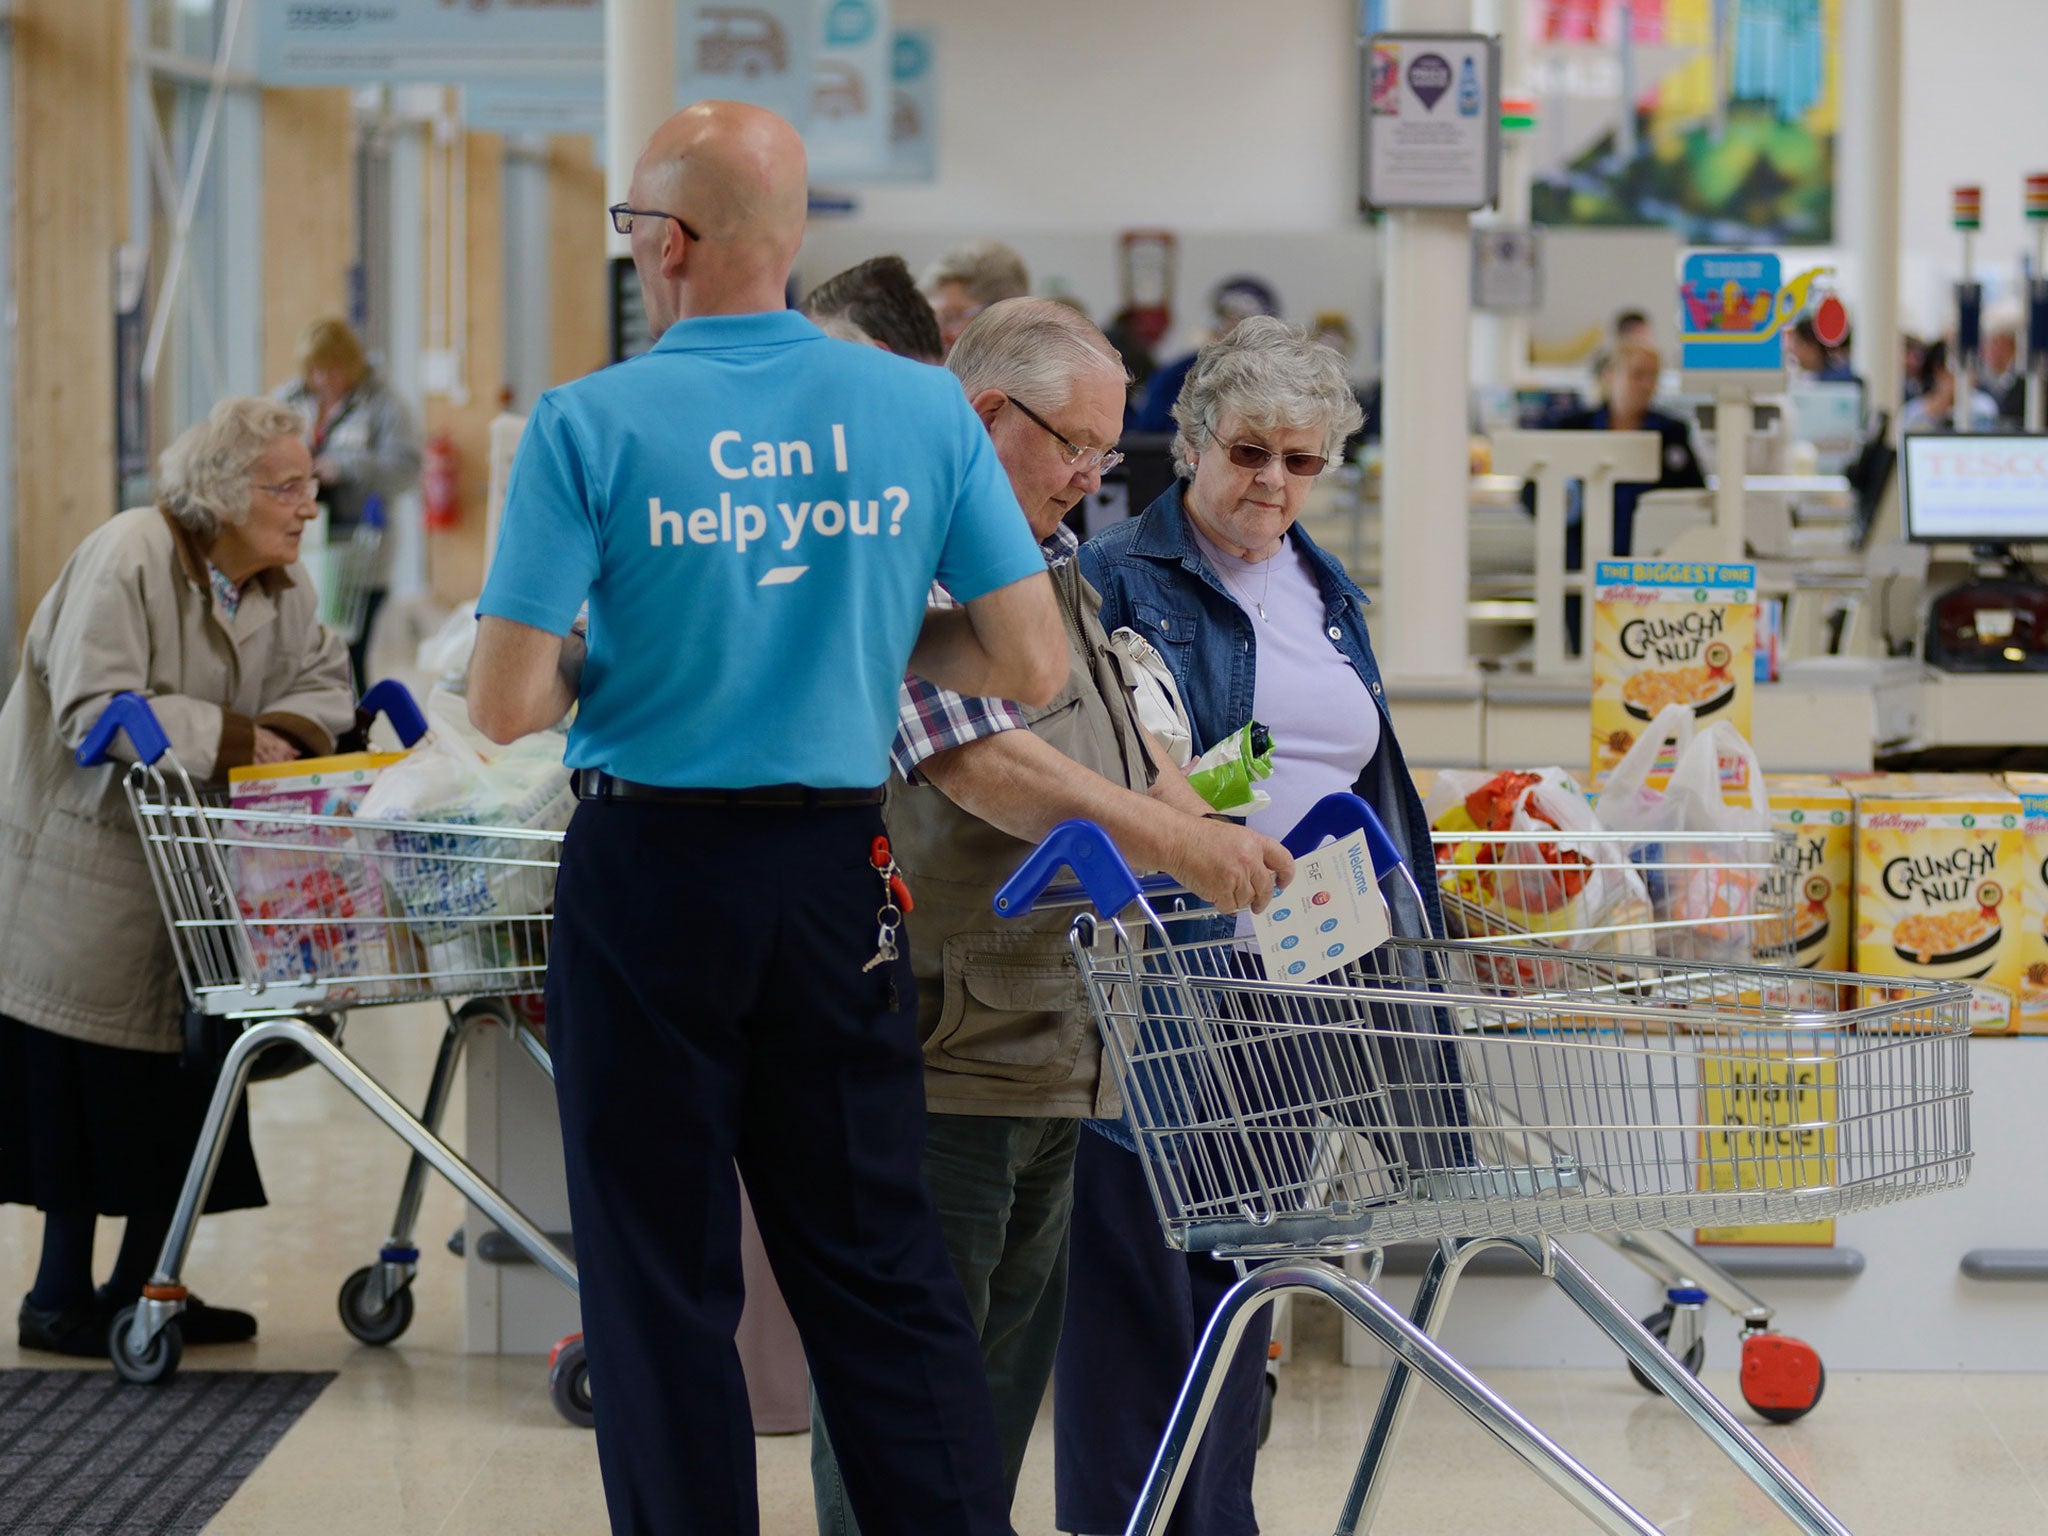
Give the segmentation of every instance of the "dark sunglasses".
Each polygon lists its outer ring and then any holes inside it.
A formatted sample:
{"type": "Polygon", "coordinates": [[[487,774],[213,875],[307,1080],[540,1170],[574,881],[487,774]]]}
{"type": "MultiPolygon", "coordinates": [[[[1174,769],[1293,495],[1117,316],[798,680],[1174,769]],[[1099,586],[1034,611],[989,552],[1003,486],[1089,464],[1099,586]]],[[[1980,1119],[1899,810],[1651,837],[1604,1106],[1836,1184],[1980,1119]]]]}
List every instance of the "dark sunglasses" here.
{"type": "Polygon", "coordinates": [[[1231,463],[1238,468],[1254,471],[1262,470],[1276,458],[1280,459],[1287,474],[1302,478],[1314,478],[1327,468],[1329,461],[1326,455],[1295,452],[1282,454],[1257,444],[1245,442],[1225,443],[1210,424],[1204,428],[1215,443],[1222,448],[1231,463]]]}

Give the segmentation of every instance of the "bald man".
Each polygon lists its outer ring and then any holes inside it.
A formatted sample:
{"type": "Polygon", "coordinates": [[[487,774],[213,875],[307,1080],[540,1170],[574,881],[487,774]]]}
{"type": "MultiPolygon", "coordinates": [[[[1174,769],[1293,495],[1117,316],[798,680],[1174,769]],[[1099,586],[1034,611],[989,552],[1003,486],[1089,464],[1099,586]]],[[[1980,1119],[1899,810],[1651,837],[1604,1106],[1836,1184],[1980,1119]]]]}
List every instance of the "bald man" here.
{"type": "Polygon", "coordinates": [[[628,235],[656,345],[648,354],[542,395],[522,436],[481,614],[468,694],[473,721],[498,742],[554,725],[575,705],[567,751],[581,801],[564,843],[552,926],[548,1008],[604,1486],[615,1532],[752,1534],[759,1528],[752,1438],[734,1332],[742,1302],[736,1162],[800,1333],[859,1521],[873,1532],[1007,1534],[1004,1471],[975,1331],[920,1173],[924,1120],[915,988],[879,811],[905,668],[948,688],[1047,703],[1066,677],[1066,645],[1044,561],[980,423],[949,374],[826,336],[782,302],[807,210],[803,148],[793,128],[768,111],[702,102],[664,123],[642,156],[613,226],[628,235]],[[937,579],[966,606],[927,614],[924,597],[937,579]]]}

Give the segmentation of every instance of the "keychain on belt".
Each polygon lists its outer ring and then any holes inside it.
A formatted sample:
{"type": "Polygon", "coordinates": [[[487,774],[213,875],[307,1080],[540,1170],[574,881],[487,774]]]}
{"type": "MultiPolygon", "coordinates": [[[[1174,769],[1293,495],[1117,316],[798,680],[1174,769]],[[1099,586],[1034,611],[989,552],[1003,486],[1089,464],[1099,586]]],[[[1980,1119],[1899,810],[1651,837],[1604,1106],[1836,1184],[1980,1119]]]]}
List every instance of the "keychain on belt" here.
{"type": "MultiPolygon", "coordinates": [[[[876,836],[871,846],[870,861],[883,883],[883,900],[878,912],[878,946],[876,954],[862,967],[863,974],[899,958],[897,936],[903,916],[914,909],[911,894],[896,863],[887,836],[876,836]]],[[[899,1006],[893,976],[890,985],[889,1005],[892,1011],[899,1006]]]]}

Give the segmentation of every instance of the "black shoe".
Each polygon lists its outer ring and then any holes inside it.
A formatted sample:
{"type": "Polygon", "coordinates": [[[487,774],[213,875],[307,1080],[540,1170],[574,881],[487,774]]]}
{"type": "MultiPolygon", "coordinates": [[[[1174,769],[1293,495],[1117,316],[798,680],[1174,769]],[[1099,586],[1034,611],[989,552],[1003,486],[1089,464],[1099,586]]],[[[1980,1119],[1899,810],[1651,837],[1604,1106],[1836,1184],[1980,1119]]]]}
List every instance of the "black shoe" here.
{"type": "Polygon", "coordinates": [[[97,1295],[93,1301],[65,1309],[36,1308],[25,1296],[18,1313],[18,1346],[23,1349],[83,1358],[107,1358],[107,1334],[113,1313],[103,1310],[97,1295]]]}
{"type": "MultiPolygon", "coordinates": [[[[231,1344],[247,1342],[257,1334],[257,1320],[249,1313],[234,1309],[210,1306],[195,1296],[188,1296],[177,1318],[183,1342],[187,1345],[231,1344]]],[[[105,1315],[109,1322],[122,1305],[132,1304],[136,1297],[118,1305],[104,1285],[95,1292],[96,1304],[106,1310],[105,1315]]],[[[107,1324],[103,1323],[100,1331],[105,1332],[107,1324]]]]}

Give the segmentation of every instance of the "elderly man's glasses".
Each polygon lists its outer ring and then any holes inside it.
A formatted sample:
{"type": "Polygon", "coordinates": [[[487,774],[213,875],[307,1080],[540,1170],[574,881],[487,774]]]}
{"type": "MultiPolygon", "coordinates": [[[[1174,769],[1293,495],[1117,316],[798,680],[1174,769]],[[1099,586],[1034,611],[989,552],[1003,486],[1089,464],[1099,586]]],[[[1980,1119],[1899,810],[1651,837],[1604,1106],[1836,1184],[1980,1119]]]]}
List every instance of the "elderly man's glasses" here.
{"type": "Polygon", "coordinates": [[[608,210],[614,229],[618,234],[628,236],[632,233],[635,218],[672,219],[687,237],[693,240],[703,239],[680,216],[660,210],[634,209],[623,203],[611,206],[608,210]]]}
{"type": "Polygon", "coordinates": [[[1106,475],[1124,461],[1125,455],[1114,449],[1092,449],[1073,442],[1030,408],[1012,397],[1006,397],[1022,414],[1052,437],[1059,446],[1066,463],[1077,471],[1085,473],[1092,471],[1106,475]]]}
{"type": "Polygon", "coordinates": [[[1254,471],[1262,470],[1277,457],[1281,460],[1286,474],[1302,478],[1312,478],[1323,472],[1329,463],[1328,456],[1303,452],[1281,453],[1257,444],[1246,442],[1225,443],[1211,426],[1204,426],[1209,436],[1222,448],[1230,462],[1238,468],[1254,471]]]}
{"type": "Polygon", "coordinates": [[[284,501],[295,502],[302,500],[317,501],[321,485],[320,479],[313,477],[291,479],[276,485],[257,484],[255,488],[284,501]]]}

